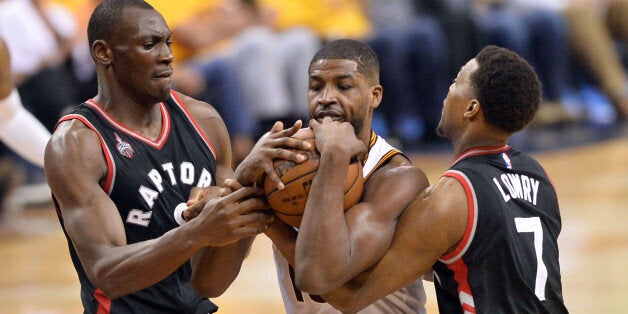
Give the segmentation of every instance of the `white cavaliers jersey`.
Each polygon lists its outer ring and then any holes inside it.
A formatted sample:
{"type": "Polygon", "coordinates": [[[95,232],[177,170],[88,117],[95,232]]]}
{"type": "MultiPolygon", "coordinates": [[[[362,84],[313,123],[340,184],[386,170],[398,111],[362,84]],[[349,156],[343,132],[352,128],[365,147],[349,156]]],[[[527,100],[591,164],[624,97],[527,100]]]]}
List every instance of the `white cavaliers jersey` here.
{"type": "MultiPolygon", "coordinates": [[[[312,296],[297,289],[294,283],[294,271],[288,262],[273,244],[273,251],[279,284],[285,308],[287,314],[294,314],[341,313],[329,304],[324,302],[319,296],[312,296]]],[[[426,313],[425,307],[426,297],[421,278],[406,287],[387,296],[375,302],[357,313],[365,314],[412,313],[426,313]]],[[[366,179],[382,165],[395,155],[400,154],[402,152],[391,146],[381,137],[372,132],[370,141],[368,154],[363,166],[363,177],[366,179]]]]}

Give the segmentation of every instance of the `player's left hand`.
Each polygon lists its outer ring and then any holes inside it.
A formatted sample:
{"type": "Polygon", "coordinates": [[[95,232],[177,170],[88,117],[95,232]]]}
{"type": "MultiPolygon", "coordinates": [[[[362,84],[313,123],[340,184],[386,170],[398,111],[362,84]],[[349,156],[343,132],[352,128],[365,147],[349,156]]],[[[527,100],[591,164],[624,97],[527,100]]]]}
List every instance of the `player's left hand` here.
{"type": "Polygon", "coordinates": [[[327,152],[331,152],[334,154],[345,154],[350,158],[357,157],[361,159],[366,153],[367,151],[366,147],[362,141],[357,138],[353,127],[350,123],[335,121],[329,117],[325,117],[320,124],[315,118],[310,121],[310,127],[314,132],[316,140],[316,149],[322,154],[327,152]]]}

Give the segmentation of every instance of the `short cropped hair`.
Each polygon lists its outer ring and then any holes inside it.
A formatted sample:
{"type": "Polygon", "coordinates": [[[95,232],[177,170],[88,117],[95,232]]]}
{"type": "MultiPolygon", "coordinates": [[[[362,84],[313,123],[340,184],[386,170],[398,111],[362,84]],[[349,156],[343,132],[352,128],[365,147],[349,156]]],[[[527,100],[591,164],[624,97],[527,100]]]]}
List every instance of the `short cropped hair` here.
{"type": "Polygon", "coordinates": [[[367,77],[373,79],[375,83],[379,83],[379,74],[380,68],[378,56],[371,47],[359,41],[348,39],[340,39],[329,42],[319,49],[313,57],[310,63],[310,68],[317,60],[328,59],[343,59],[355,61],[358,66],[358,71],[367,77]]]}
{"type": "Polygon", "coordinates": [[[481,104],[486,122],[505,131],[513,133],[522,130],[534,117],[540,105],[541,99],[541,84],[532,66],[517,54],[507,49],[495,46],[487,46],[476,55],[475,59],[478,64],[478,69],[470,76],[475,95],[481,104]]]}
{"type": "Polygon", "coordinates": [[[140,0],[105,0],[96,7],[89,20],[87,29],[88,43],[90,47],[97,40],[109,40],[111,36],[116,30],[116,25],[120,25],[123,10],[127,8],[134,7],[145,9],[154,9],[151,5],[144,1],[140,0]]]}

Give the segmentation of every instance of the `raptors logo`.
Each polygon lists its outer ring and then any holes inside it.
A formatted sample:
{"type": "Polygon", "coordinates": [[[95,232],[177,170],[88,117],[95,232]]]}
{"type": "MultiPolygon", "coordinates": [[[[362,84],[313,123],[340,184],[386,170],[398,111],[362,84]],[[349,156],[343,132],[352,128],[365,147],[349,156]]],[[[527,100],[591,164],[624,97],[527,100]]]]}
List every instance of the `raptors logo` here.
{"type": "Polygon", "coordinates": [[[114,133],[117,142],[116,147],[119,152],[121,155],[130,159],[133,158],[134,152],[134,150],[131,145],[127,142],[121,139],[117,133],[114,133]]]}

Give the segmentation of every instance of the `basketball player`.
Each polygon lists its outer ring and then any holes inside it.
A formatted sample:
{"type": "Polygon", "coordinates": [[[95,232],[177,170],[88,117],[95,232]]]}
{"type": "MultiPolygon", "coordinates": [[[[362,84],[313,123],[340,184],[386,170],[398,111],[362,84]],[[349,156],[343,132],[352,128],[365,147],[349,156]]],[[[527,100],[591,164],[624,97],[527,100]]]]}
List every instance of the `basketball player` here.
{"type": "MultiPolygon", "coordinates": [[[[312,119],[309,126],[315,130],[316,146],[321,156],[317,174],[312,182],[305,211],[298,234],[295,229],[275,218],[266,233],[274,243],[274,253],[283,301],[287,313],[333,313],[338,311],[325,301],[324,294],[350,281],[377,262],[383,255],[391,242],[397,219],[408,203],[422,190],[428,186],[428,180],[422,171],[411,164],[407,157],[373,132],[371,125],[373,111],[381,102],[383,91],[379,83],[379,63],[376,55],[370,47],[353,40],[336,40],[327,44],[316,53],[309,66],[308,106],[312,119]],[[362,200],[343,213],[343,188],[351,158],[357,156],[363,159],[365,184],[362,200]],[[299,286],[312,294],[301,291],[295,284],[295,274],[299,286]]],[[[424,312],[425,295],[421,278],[371,305],[365,312],[374,313],[424,312]]],[[[253,163],[262,139],[242,164],[253,163]]],[[[243,185],[251,182],[250,177],[243,181],[241,176],[236,176],[243,185]]]]}
{"type": "Polygon", "coordinates": [[[4,40],[0,36],[0,139],[9,147],[18,154],[34,164],[43,168],[44,158],[44,149],[50,137],[48,130],[27,110],[22,105],[18,92],[13,83],[11,75],[11,68],[9,51],[4,40]]]}
{"type": "Polygon", "coordinates": [[[546,172],[533,158],[508,146],[508,140],[512,134],[522,129],[533,119],[541,100],[540,84],[532,67],[515,53],[503,48],[488,46],[481,51],[462,68],[451,85],[443,106],[442,115],[437,131],[453,143],[455,162],[433,186],[422,193],[403,213],[399,220],[392,245],[361,287],[345,285],[344,295],[338,288],[332,302],[347,312],[354,312],[392,291],[404,286],[431,269],[434,269],[434,280],[440,313],[567,313],[562,294],[557,238],[562,227],[556,192],[546,172]]]}
{"type": "MultiPolygon", "coordinates": [[[[92,57],[96,64],[99,87],[98,94],[61,119],[46,150],[45,170],[62,227],[68,239],[70,254],[81,284],[81,296],[85,313],[206,313],[216,311],[216,306],[206,297],[215,297],[223,293],[237,275],[254,236],[264,231],[272,216],[255,211],[268,208],[258,188],[249,187],[219,198],[219,188],[207,188],[232,177],[230,141],[226,128],[219,115],[211,106],[171,90],[172,62],[171,33],[162,16],[147,3],[139,0],[106,0],[97,6],[89,20],[88,35],[92,57]],[[192,220],[186,222],[183,216],[187,209],[186,201],[193,187],[206,187],[208,196],[202,200],[203,210],[192,220]]],[[[299,129],[297,125],[278,135],[291,135],[299,129]]]]}

